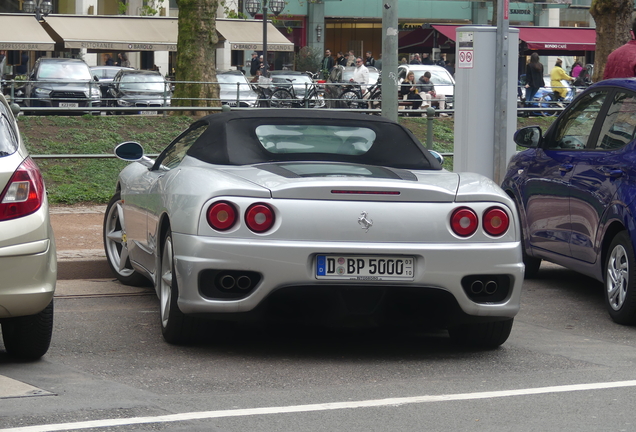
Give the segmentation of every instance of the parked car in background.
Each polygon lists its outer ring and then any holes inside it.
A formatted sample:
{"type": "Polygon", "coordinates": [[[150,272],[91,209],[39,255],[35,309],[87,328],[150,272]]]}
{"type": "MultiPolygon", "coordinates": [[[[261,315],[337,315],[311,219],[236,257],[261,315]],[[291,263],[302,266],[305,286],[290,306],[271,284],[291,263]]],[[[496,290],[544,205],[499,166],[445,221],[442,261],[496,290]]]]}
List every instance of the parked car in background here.
{"type": "Polygon", "coordinates": [[[523,128],[515,134],[515,142],[526,149],[511,158],[502,187],[517,202],[522,228],[526,277],[536,276],[542,259],[550,261],[597,279],[605,284],[604,295],[609,314],[615,322],[623,324],[636,324],[636,260],[634,248],[636,241],[636,200],[636,170],[634,162],[636,154],[636,79],[613,79],[593,84],[570,104],[551,125],[545,133],[537,126],[523,128]]]}
{"type": "Polygon", "coordinates": [[[35,162],[30,158],[21,138],[16,120],[4,96],[0,95],[0,321],[4,346],[8,354],[23,359],[37,359],[46,353],[50,344],[53,327],[53,300],[57,274],[55,241],[49,218],[47,197],[42,176],[35,162]]]}
{"type": "Polygon", "coordinates": [[[170,106],[171,96],[170,85],[159,72],[155,71],[141,70],[130,70],[126,69],[118,71],[109,87],[107,102],[109,107],[118,108],[139,108],[139,111],[130,110],[128,111],[114,111],[118,114],[139,114],[154,115],[158,114],[157,108],[166,106],[170,106]]]}
{"type": "Polygon", "coordinates": [[[445,97],[446,109],[452,109],[454,101],[455,80],[448,70],[444,67],[433,65],[419,65],[403,64],[398,66],[398,77],[400,82],[405,79],[409,72],[413,71],[416,82],[418,82],[425,72],[430,72],[431,76],[430,80],[434,84],[436,93],[445,97]]]}
{"type": "Polygon", "coordinates": [[[221,104],[233,107],[254,107],[257,105],[258,95],[252,88],[245,76],[241,71],[233,70],[227,71],[217,71],[217,80],[219,83],[221,104]]]}
{"type": "MultiPolygon", "coordinates": [[[[82,59],[52,58],[40,57],[36,62],[24,87],[16,91],[15,96],[16,101],[26,107],[49,107],[76,108],[101,107],[101,94],[98,81],[94,79],[87,64],[82,59]]],[[[94,113],[99,114],[99,110],[94,113]]]]}
{"type": "Polygon", "coordinates": [[[108,89],[114,78],[117,73],[121,70],[133,70],[133,68],[124,67],[118,66],[92,66],[90,68],[92,76],[97,78],[102,96],[103,98],[107,98],[108,89]]]}
{"type": "Polygon", "coordinates": [[[314,75],[309,72],[305,72],[281,70],[279,71],[270,71],[271,82],[272,98],[276,98],[277,94],[275,93],[276,89],[282,88],[288,90],[291,96],[286,96],[296,99],[290,106],[297,107],[320,108],[325,107],[324,94],[324,88],[318,86],[314,79],[319,74],[314,75]]]}
{"type": "Polygon", "coordinates": [[[313,323],[447,328],[454,341],[489,349],[505,343],[519,308],[523,273],[518,221],[513,201],[492,181],[475,173],[451,173],[441,168],[441,156],[428,151],[404,126],[379,116],[321,110],[285,110],[269,108],[215,114],[198,119],[154,160],[144,155],[140,143],[121,143],[114,152],[122,159],[133,162],[121,172],[105,214],[103,235],[107,259],[118,280],[128,285],[151,281],[159,298],[161,330],[168,343],[185,343],[194,335],[200,316],[217,320],[288,319],[313,323]]]}
{"type": "MultiPolygon", "coordinates": [[[[355,66],[334,66],[331,71],[325,87],[325,98],[327,106],[331,108],[352,108],[351,103],[346,103],[339,100],[345,91],[352,91],[356,94],[356,98],[360,104],[367,104],[362,102],[363,93],[361,87],[357,84],[350,83],[356,68],[355,66]]],[[[367,90],[377,82],[380,76],[380,71],[374,67],[366,67],[369,71],[369,84],[366,86],[367,90]]],[[[358,102],[354,103],[356,109],[358,106],[358,102]]]]}

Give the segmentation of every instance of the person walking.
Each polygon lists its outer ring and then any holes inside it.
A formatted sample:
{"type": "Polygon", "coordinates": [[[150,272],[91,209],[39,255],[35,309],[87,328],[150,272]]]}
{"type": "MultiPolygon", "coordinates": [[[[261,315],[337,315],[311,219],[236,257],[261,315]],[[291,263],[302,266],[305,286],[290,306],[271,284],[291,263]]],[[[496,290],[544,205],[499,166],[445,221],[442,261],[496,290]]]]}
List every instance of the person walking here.
{"type": "Polygon", "coordinates": [[[544,70],[542,63],[540,63],[538,53],[534,52],[531,56],[529,62],[526,66],[525,77],[526,75],[525,94],[525,105],[528,106],[532,101],[538,90],[545,85],[543,78],[544,70]]]}
{"type": "MultiPolygon", "coordinates": [[[[401,96],[412,103],[411,107],[413,111],[414,110],[419,110],[423,102],[422,98],[420,95],[420,90],[418,85],[415,81],[414,72],[410,71],[407,75],[406,79],[402,83],[400,87],[400,92],[401,96]]],[[[421,116],[421,112],[417,114],[408,114],[408,116],[421,116]]]]}
{"type": "Polygon", "coordinates": [[[573,78],[568,75],[562,67],[562,58],[557,58],[555,65],[550,74],[551,82],[551,86],[554,93],[561,99],[565,99],[567,95],[568,90],[561,82],[562,80],[573,81],[573,78]]]}
{"type": "Polygon", "coordinates": [[[251,56],[250,67],[250,75],[255,77],[257,72],[260,68],[260,61],[259,56],[257,52],[252,52],[251,56]]]}
{"type": "Polygon", "coordinates": [[[344,57],[342,50],[337,53],[336,64],[343,67],[347,65],[347,59],[348,58],[344,57]]]}
{"type": "Polygon", "coordinates": [[[329,49],[328,48],[325,52],[325,56],[324,56],[321,64],[322,68],[322,73],[325,80],[329,77],[329,74],[334,65],[334,60],[329,49]]]}
{"type": "Polygon", "coordinates": [[[376,61],[375,59],[375,68],[379,71],[383,70],[382,69],[382,52],[381,54],[380,52],[379,57],[376,61]]]}
{"type": "Polygon", "coordinates": [[[375,65],[375,61],[372,55],[372,52],[368,50],[366,54],[367,56],[365,60],[365,66],[368,67],[374,67],[375,65]]]}
{"type": "Polygon", "coordinates": [[[128,59],[126,54],[122,52],[118,54],[118,60],[117,65],[123,67],[130,67],[130,62],[128,59]]]}
{"type": "MultiPolygon", "coordinates": [[[[636,40],[633,39],[615,50],[609,54],[605,67],[603,75],[603,79],[618,78],[627,78],[636,76],[636,40]]],[[[632,23],[632,38],[636,37],[636,19],[632,23]]]]}
{"type": "Polygon", "coordinates": [[[368,68],[364,64],[364,60],[359,56],[356,60],[356,68],[352,77],[350,80],[351,83],[355,83],[360,85],[361,91],[364,94],[366,91],[366,86],[369,82],[369,73],[368,68]]]}
{"type": "Polygon", "coordinates": [[[350,50],[348,55],[347,60],[346,66],[355,66],[356,64],[356,57],[353,50],[350,50]]]}

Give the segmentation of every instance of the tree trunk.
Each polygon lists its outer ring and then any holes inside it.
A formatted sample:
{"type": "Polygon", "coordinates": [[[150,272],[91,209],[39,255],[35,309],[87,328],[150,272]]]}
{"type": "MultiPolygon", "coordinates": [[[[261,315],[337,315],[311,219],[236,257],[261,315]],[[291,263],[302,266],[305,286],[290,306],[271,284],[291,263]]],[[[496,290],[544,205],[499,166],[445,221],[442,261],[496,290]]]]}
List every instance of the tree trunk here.
{"type": "MultiPolygon", "coordinates": [[[[219,0],[176,0],[179,8],[177,50],[176,81],[191,81],[196,83],[177,84],[172,104],[176,106],[220,106],[218,84],[203,84],[199,82],[216,83],[216,47],[218,40],[216,29],[216,14],[219,0]]],[[[210,113],[205,111],[192,111],[190,115],[204,115],[210,113]]]]}
{"type": "Polygon", "coordinates": [[[632,11],[634,7],[634,0],[593,0],[589,11],[596,23],[596,46],[594,67],[594,71],[592,79],[595,82],[602,80],[603,74],[608,56],[612,51],[626,43],[631,39],[630,31],[632,24],[632,11]]]}

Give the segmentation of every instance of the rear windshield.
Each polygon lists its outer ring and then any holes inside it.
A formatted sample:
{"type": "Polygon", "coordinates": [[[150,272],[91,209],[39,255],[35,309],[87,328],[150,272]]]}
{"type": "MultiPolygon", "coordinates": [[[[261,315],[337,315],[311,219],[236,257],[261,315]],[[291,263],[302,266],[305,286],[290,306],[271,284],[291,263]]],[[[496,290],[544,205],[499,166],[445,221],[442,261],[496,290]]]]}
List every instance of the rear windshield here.
{"type": "Polygon", "coordinates": [[[304,153],[358,155],[368,152],[375,141],[377,135],[372,129],[360,127],[332,126],[324,125],[304,125],[300,126],[284,125],[261,125],[256,128],[256,134],[261,144],[268,152],[276,154],[285,153],[304,153]]]}

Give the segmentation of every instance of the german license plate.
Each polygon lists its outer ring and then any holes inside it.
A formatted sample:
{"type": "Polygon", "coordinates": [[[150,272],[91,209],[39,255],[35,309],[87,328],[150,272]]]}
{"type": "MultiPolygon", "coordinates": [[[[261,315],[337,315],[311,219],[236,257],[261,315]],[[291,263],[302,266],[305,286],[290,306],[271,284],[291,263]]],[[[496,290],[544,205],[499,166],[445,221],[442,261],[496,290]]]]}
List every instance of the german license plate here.
{"type": "Polygon", "coordinates": [[[157,115],[158,113],[158,111],[141,111],[141,114],[144,115],[157,115]]]}
{"type": "Polygon", "coordinates": [[[60,102],[59,105],[59,107],[75,108],[79,107],[79,104],[76,102],[60,102]]]}
{"type": "Polygon", "coordinates": [[[316,259],[316,279],[375,281],[391,281],[397,280],[408,281],[414,279],[415,258],[411,256],[358,256],[336,255],[318,255],[316,259]]]}

